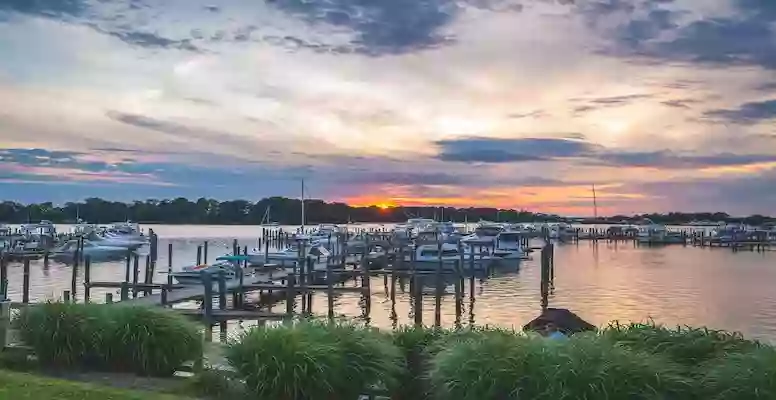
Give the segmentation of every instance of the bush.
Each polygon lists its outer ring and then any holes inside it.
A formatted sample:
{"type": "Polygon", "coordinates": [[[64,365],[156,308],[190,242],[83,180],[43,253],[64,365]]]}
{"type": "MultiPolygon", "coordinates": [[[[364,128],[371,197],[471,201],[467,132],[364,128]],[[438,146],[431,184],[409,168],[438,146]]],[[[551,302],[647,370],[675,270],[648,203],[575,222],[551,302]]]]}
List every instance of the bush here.
{"type": "Polygon", "coordinates": [[[432,359],[431,380],[437,397],[441,399],[527,399],[537,400],[548,399],[653,399],[676,393],[690,392],[690,385],[682,380],[672,367],[670,362],[644,354],[634,353],[592,336],[573,337],[568,340],[554,341],[534,336],[508,335],[503,332],[487,332],[461,340],[454,346],[443,350],[432,359]]]}
{"type": "Polygon", "coordinates": [[[700,380],[701,386],[706,392],[703,398],[715,400],[760,399],[776,399],[776,349],[763,347],[743,353],[732,354],[710,362],[703,366],[703,371],[707,371],[700,380]]]}
{"type": "Polygon", "coordinates": [[[21,340],[27,345],[31,347],[42,364],[61,368],[97,366],[103,366],[106,361],[103,349],[107,315],[101,306],[95,305],[73,304],[52,302],[48,302],[37,306],[25,308],[13,322],[15,328],[19,331],[21,340]]]}
{"type": "Polygon", "coordinates": [[[259,398],[284,400],[301,399],[328,399],[355,398],[370,386],[377,384],[389,385],[400,367],[400,354],[383,336],[374,331],[349,325],[327,324],[312,322],[302,322],[292,326],[288,325],[271,328],[256,328],[240,336],[238,340],[230,344],[226,354],[227,360],[245,382],[249,391],[259,398]]]}
{"type": "Polygon", "coordinates": [[[427,348],[433,343],[450,334],[450,331],[441,329],[410,326],[402,326],[392,333],[393,343],[403,355],[406,368],[401,371],[397,378],[398,384],[392,392],[392,398],[396,400],[405,400],[424,399],[430,397],[430,385],[428,381],[428,371],[430,355],[427,348]]]}
{"type": "Polygon", "coordinates": [[[172,310],[164,309],[121,305],[112,307],[108,324],[108,331],[103,335],[105,339],[104,348],[111,365],[119,370],[154,376],[172,376],[177,368],[185,362],[194,360],[202,355],[203,347],[202,336],[197,326],[172,310]]]}
{"type": "Polygon", "coordinates": [[[120,371],[159,376],[170,375],[184,362],[192,360],[201,355],[202,349],[201,336],[197,327],[170,310],[152,308],[62,303],[48,303],[26,308],[14,322],[21,333],[21,340],[33,349],[40,362],[44,365],[64,368],[71,367],[102,371],[120,371]]]}
{"type": "Polygon", "coordinates": [[[628,348],[653,354],[663,354],[675,362],[688,367],[695,367],[703,362],[729,354],[742,353],[759,347],[760,343],[744,339],[740,333],[712,330],[704,328],[678,327],[674,330],[652,323],[635,323],[623,325],[616,322],[611,324],[601,332],[601,336],[628,348]]]}

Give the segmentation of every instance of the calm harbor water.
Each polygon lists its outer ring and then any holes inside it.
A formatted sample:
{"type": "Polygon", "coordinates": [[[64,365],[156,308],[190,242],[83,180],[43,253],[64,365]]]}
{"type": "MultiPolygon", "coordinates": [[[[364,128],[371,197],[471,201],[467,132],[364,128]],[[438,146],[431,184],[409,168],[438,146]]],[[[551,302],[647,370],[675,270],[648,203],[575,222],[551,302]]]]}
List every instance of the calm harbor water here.
{"type": "MultiPolygon", "coordinates": [[[[698,248],[690,246],[639,247],[630,242],[582,242],[575,244],[558,244],[555,249],[555,285],[549,299],[550,306],[569,308],[594,324],[603,325],[610,321],[643,321],[650,318],[657,322],[672,325],[683,324],[739,331],[749,337],[776,342],[776,251],[754,252],[714,248],[698,248]]],[[[463,325],[470,323],[520,327],[540,312],[540,272],[538,251],[534,260],[524,261],[519,268],[501,270],[489,279],[476,281],[473,300],[465,289],[463,325]]],[[[195,262],[196,247],[208,239],[210,260],[230,250],[232,239],[238,238],[241,246],[254,247],[262,227],[248,226],[162,226],[144,225],[144,229],[152,228],[160,237],[160,256],[155,281],[166,282],[167,246],[172,241],[174,270],[195,262]]],[[[372,289],[371,324],[381,327],[412,323],[410,296],[397,287],[395,305],[391,302],[381,276],[371,280],[372,289]]],[[[72,267],[54,263],[45,268],[42,261],[34,261],[31,270],[31,300],[36,301],[61,297],[63,291],[70,289],[72,267]]],[[[120,281],[124,279],[124,262],[94,264],[91,272],[93,281],[120,281]]],[[[336,313],[357,318],[363,313],[359,294],[341,294],[336,299],[336,313]]],[[[9,291],[13,301],[21,301],[22,269],[20,263],[9,266],[9,291]]],[[[452,326],[455,321],[455,300],[450,293],[442,299],[442,324],[452,326]]],[[[423,321],[430,324],[434,322],[434,297],[424,297],[423,321]]],[[[325,316],[326,294],[317,294],[314,299],[314,310],[325,316]]],[[[102,301],[105,291],[92,290],[92,300],[102,301]]],[[[83,295],[82,277],[78,277],[78,299],[83,295]]],[[[361,228],[374,228],[382,225],[362,225],[361,228]]]]}

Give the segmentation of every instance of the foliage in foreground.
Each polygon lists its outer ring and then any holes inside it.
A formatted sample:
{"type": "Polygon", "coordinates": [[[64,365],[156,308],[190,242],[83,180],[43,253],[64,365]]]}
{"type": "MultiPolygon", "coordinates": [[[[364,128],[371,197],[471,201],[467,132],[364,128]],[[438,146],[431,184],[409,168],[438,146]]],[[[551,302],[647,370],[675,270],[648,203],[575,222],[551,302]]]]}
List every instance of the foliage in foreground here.
{"type": "Polygon", "coordinates": [[[511,330],[484,328],[454,330],[407,327],[386,334],[355,326],[307,322],[299,324],[255,329],[230,345],[228,360],[237,373],[236,377],[204,377],[202,382],[221,394],[213,398],[237,398],[326,400],[353,398],[375,385],[388,390],[393,400],[420,399],[478,400],[485,399],[568,399],[708,399],[719,400],[776,398],[776,350],[766,345],[744,340],[740,335],[684,328],[672,329],[647,324],[607,329],[595,334],[579,334],[564,340],[552,340],[511,330]],[[232,389],[244,383],[251,395],[245,397],[232,389]],[[692,366],[690,360],[700,361],[692,366]]]}
{"type": "Polygon", "coordinates": [[[175,396],[145,392],[120,390],[93,385],[40,377],[27,374],[4,371],[0,370],[0,399],[17,400],[41,400],[46,399],[69,400],[173,400],[181,398],[175,396]]]}
{"type": "Polygon", "coordinates": [[[144,375],[169,376],[183,363],[194,359],[202,354],[201,334],[196,326],[170,310],[140,307],[87,304],[57,303],[52,302],[25,309],[14,322],[15,326],[21,333],[21,340],[33,349],[41,364],[57,368],[75,368],[91,370],[132,372],[144,375]]]}
{"type": "Polygon", "coordinates": [[[745,339],[740,333],[712,330],[707,328],[679,327],[671,329],[653,322],[624,324],[614,322],[601,331],[601,336],[627,348],[652,354],[661,354],[682,365],[693,367],[710,360],[719,358],[732,354],[738,354],[754,350],[760,347],[760,343],[745,339]]]}
{"type": "Polygon", "coordinates": [[[508,335],[488,333],[478,338],[471,338],[460,341],[452,347],[442,351],[434,358],[430,377],[438,399],[475,400],[484,398],[501,399],[523,398],[539,400],[546,399],[654,399],[664,395],[686,392],[690,387],[666,360],[643,354],[633,353],[594,336],[582,335],[569,340],[555,341],[532,335],[508,335]]]}
{"type": "Polygon", "coordinates": [[[230,364],[245,382],[249,391],[259,398],[284,400],[301,399],[326,399],[355,398],[373,385],[391,385],[403,366],[399,351],[388,340],[385,336],[372,329],[358,328],[354,326],[313,322],[302,322],[295,325],[288,325],[272,328],[256,328],[242,335],[228,347],[226,357],[230,364]]]}
{"type": "Polygon", "coordinates": [[[713,400],[762,399],[776,399],[776,351],[772,348],[761,347],[761,348],[742,353],[728,355],[720,359],[710,362],[703,366],[703,373],[699,383],[704,392],[704,398],[713,400]]]}

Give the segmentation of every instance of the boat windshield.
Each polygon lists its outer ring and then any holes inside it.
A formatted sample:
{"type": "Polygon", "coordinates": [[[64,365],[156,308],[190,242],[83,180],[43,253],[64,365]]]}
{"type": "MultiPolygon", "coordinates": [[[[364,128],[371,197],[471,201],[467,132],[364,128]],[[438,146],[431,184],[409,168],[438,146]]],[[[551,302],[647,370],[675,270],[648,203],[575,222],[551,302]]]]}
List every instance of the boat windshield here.
{"type": "Polygon", "coordinates": [[[475,229],[475,233],[478,237],[489,236],[495,236],[502,232],[502,228],[498,227],[479,227],[475,229]]]}
{"type": "Polygon", "coordinates": [[[508,242],[517,242],[521,239],[522,235],[518,233],[513,233],[509,232],[511,233],[500,233],[498,237],[499,241],[508,242]]]}
{"type": "MultiPolygon", "coordinates": [[[[428,250],[422,250],[420,256],[423,257],[439,257],[439,253],[437,249],[430,249],[428,250]]],[[[442,257],[457,256],[459,254],[457,250],[451,249],[446,249],[442,251],[442,257]]]]}

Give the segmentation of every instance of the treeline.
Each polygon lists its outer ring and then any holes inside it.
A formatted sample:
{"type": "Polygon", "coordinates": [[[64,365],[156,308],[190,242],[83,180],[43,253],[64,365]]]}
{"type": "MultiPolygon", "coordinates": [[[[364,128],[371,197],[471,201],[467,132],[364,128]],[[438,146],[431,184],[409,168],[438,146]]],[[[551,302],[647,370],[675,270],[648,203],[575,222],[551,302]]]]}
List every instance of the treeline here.
{"type": "MultiPolygon", "coordinates": [[[[281,224],[296,225],[301,223],[301,200],[281,197],[271,197],[255,202],[244,200],[221,201],[204,198],[193,201],[183,198],[164,200],[152,199],[128,203],[108,201],[97,198],[89,198],[82,202],[69,202],[61,206],[50,203],[24,204],[7,201],[0,203],[0,223],[22,223],[49,220],[56,223],[72,223],[79,219],[92,223],[108,223],[129,220],[145,223],[180,224],[256,224],[274,222],[281,224]],[[269,209],[269,220],[264,219],[269,209]]],[[[534,213],[522,210],[486,208],[418,207],[393,207],[385,209],[376,206],[364,207],[355,207],[342,203],[311,199],[305,201],[306,222],[310,224],[322,223],[372,222],[383,223],[402,222],[411,217],[434,218],[457,222],[486,220],[508,222],[547,222],[570,221],[557,215],[534,213]]],[[[618,215],[583,221],[589,223],[638,223],[646,218],[656,223],[669,224],[686,224],[694,221],[727,222],[741,222],[753,225],[761,225],[775,220],[770,217],[759,215],[737,218],[724,213],[669,213],[665,214],[618,215]]]]}
{"type": "MultiPolygon", "coordinates": [[[[11,223],[24,223],[30,221],[50,220],[55,223],[72,223],[79,219],[91,223],[108,223],[129,220],[145,223],[182,224],[260,224],[269,209],[269,222],[291,225],[301,224],[301,200],[281,197],[271,197],[255,202],[244,200],[221,201],[203,198],[193,201],[183,198],[168,200],[151,199],[129,203],[108,201],[97,198],[89,198],[82,202],[70,202],[60,206],[49,203],[25,205],[7,201],[0,204],[0,222],[11,223]]],[[[305,219],[308,224],[324,223],[371,222],[402,222],[411,217],[440,218],[456,222],[485,220],[522,222],[537,221],[561,221],[559,216],[538,214],[522,211],[491,208],[393,207],[385,209],[376,206],[364,207],[355,207],[336,202],[328,203],[321,200],[305,200],[305,219]]]]}

